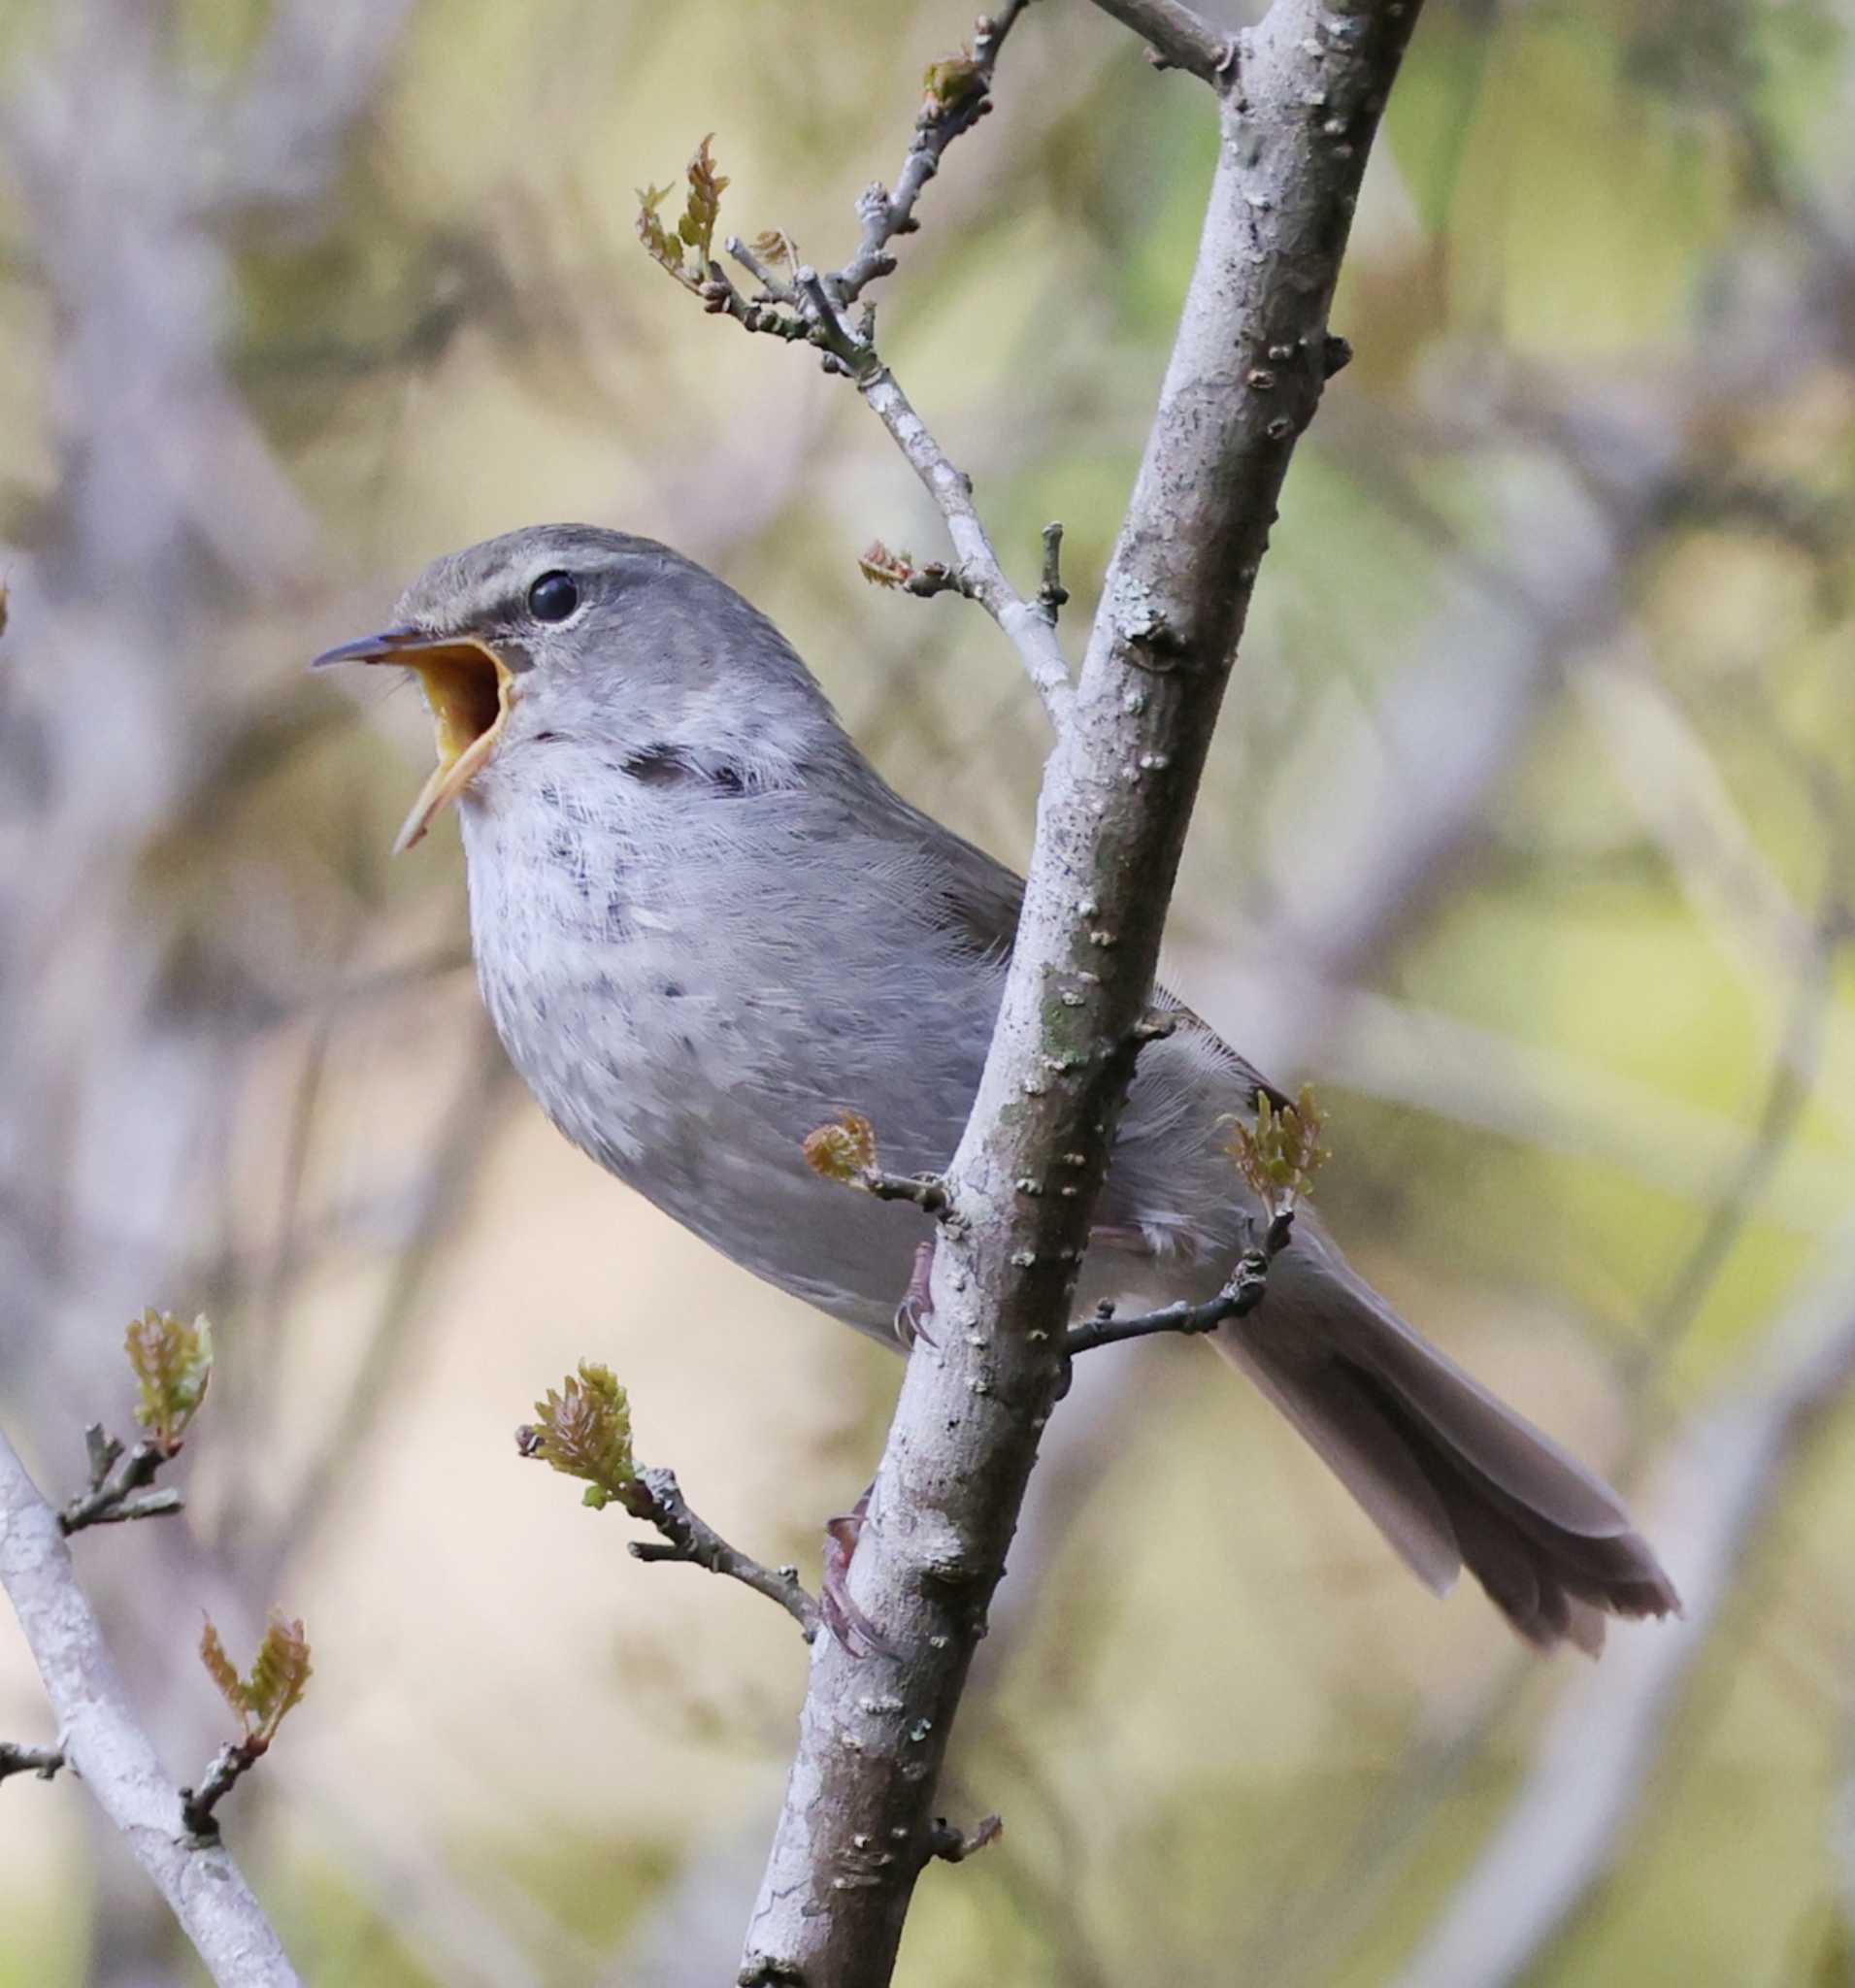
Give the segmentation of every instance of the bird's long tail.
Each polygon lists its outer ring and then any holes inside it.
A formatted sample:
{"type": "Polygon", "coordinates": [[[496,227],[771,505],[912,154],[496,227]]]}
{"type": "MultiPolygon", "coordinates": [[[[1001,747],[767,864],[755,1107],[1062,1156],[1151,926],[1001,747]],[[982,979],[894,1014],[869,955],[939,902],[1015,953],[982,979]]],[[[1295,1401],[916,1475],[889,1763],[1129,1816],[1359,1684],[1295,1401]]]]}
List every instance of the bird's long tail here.
{"type": "Polygon", "coordinates": [[[1418,1335],[1316,1234],[1304,1238],[1299,1224],[1295,1244],[1277,1262],[1261,1309],[1217,1333],[1215,1343],[1289,1418],[1339,1476],[1401,1557],[1435,1592],[1445,1592],[1465,1564],[1522,1638],[1544,1649],[1569,1640],[1593,1656],[1603,1647],[1606,1616],[1660,1616],[1680,1608],[1676,1591],[1614,1491],[1418,1335]]]}

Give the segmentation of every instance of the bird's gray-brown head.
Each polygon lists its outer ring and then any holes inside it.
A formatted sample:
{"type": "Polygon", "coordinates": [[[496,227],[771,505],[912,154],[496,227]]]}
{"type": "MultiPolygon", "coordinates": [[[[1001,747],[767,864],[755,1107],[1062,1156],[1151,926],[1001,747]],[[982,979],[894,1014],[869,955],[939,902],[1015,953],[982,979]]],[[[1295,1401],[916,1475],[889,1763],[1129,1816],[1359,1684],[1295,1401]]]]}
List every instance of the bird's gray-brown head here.
{"type": "Polygon", "coordinates": [[[658,543],[595,527],[570,524],[527,527],[439,559],[402,595],[388,629],[325,652],[314,665],[392,663],[416,672],[433,715],[438,762],[395,841],[396,851],[415,844],[447,803],[571,778],[577,767],[659,785],[683,777],[749,787],[788,784],[819,754],[833,757],[846,746],[830,707],[804,665],[771,623],[723,581],[658,543]]]}

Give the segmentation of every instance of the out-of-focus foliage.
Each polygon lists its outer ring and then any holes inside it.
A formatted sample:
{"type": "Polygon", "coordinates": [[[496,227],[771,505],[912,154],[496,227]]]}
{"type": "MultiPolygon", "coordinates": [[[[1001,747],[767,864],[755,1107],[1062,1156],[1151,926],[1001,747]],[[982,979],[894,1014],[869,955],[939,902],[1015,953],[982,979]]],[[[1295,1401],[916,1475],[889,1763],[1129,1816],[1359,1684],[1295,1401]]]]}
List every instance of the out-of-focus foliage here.
{"type": "MultiPolygon", "coordinates": [[[[658,535],[722,571],[794,638],[861,741],[910,797],[1012,860],[1026,851],[1044,729],[1009,649],[975,607],[865,586],[870,542],[941,552],[940,521],[856,394],[800,351],[703,315],[638,246],[635,192],[710,130],[729,174],[727,226],[826,266],[855,244],[854,195],[900,164],[923,83],[972,27],[943,5],[656,8],[599,0],[380,5],[34,0],[0,12],[0,574],[9,591],[0,664],[0,1353],[8,1419],[57,1494],[83,1421],[125,1414],[112,1337],[148,1297],[216,1321],[222,1443],[182,1463],[189,1514],[86,1543],[84,1561],[167,1758],[191,1769],[224,1720],[191,1655],[202,1606],[246,1648],[279,1591],[317,1619],[317,1690],[225,1821],[314,1981],[672,1984],[728,1978],[804,1674],[790,1623],[727,1582],[632,1563],[511,1457],[507,1403],[588,1352],[621,1375],[706,1518],[765,1561],[813,1561],[817,1526],[866,1481],[897,1368],[883,1351],[754,1286],[567,1151],[507,1081],[468,981],[461,864],[448,834],[390,866],[384,851],[431,749],[414,691],[303,677],[310,654],[375,626],[426,558],[512,525],[575,515],[658,535]]],[[[1412,1317],[1572,1444],[1630,1479],[1763,1348],[1787,1292],[1855,1200],[1850,521],[1855,499],[1855,46],[1831,0],[1429,1],[1362,203],[1335,323],[1356,348],[1295,461],[1180,886],[1168,977],[1279,1082],[1321,1081],[1324,1216],[1412,1317]]],[[[949,1812],[1006,1814],[1003,1841],[923,1883],[903,1964],[908,1983],[1371,1983],[1391,1976],[1502,1820],[1566,1673],[1517,1658],[1478,1598],[1423,1595],[1285,1429],[1195,1346],[1155,1344],[1119,1366],[1114,1399],[1065,1403],[959,1744],[949,1812]]],[[[1039,0],[1001,60],[996,111],[954,147],[878,295],[883,351],[961,466],[1026,591],[1047,519],[1065,521],[1066,637],[1078,649],[1163,367],[1216,140],[1203,96],[1081,0],[1039,0]]],[[[1601,1890],[1532,1980],[1794,1981],[1832,1947],[1835,1791],[1849,1775],[1855,1461],[1834,1417],[1758,1537],[1601,1890]]],[[[0,1985],[166,1979],[166,1921],[88,1830],[81,1788],[0,1794],[0,1985]]],[[[0,1635],[0,1730],[42,1738],[43,1707],[17,1645],[0,1635]]]]}

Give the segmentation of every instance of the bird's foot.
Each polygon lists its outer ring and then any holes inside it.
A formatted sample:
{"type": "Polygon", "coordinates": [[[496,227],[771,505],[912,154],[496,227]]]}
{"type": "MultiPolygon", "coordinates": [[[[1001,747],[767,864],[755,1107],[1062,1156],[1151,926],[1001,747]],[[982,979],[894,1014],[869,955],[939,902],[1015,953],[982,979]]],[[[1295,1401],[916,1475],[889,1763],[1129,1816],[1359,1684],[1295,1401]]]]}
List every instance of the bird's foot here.
{"type": "Polygon", "coordinates": [[[861,1495],[849,1512],[826,1521],[821,1584],[821,1612],[827,1629],[847,1654],[856,1659],[872,1654],[894,1657],[898,1653],[848,1595],[847,1578],[857,1541],[867,1518],[873,1484],[861,1495]]]}
{"type": "Polygon", "coordinates": [[[894,1314],[894,1335],[907,1352],[917,1341],[938,1351],[938,1343],[926,1328],[934,1314],[930,1287],[935,1240],[931,1238],[917,1244],[907,1290],[894,1314]]]}

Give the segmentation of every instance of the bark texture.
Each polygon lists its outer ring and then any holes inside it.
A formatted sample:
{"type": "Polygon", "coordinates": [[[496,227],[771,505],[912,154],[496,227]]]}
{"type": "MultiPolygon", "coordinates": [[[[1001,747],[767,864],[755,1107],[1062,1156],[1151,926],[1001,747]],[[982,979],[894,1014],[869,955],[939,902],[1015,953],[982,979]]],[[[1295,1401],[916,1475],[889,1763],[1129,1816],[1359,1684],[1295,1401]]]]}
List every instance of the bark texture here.
{"type": "Polygon", "coordinates": [[[952,1208],[933,1267],[934,1345],[918,1344],[911,1359],[851,1572],[850,1596],[889,1647],[858,1658],[819,1639],[782,1812],[748,1936],[741,1981],[865,1988],[889,1980],[915,1878],[935,1850],[933,1800],[951,1727],[1047,1418],[1065,1378],[1064,1331],[1080,1256],[1152,986],[1162,927],[1194,798],[1291,452],[1341,355],[1326,321],[1369,148],[1418,8],[1405,0],[1335,8],[1279,0],[1214,82],[1221,141],[1197,262],[1141,472],[1115,552],[1069,721],[1049,763],[1010,982],[977,1100],[948,1177],[952,1208]]]}

